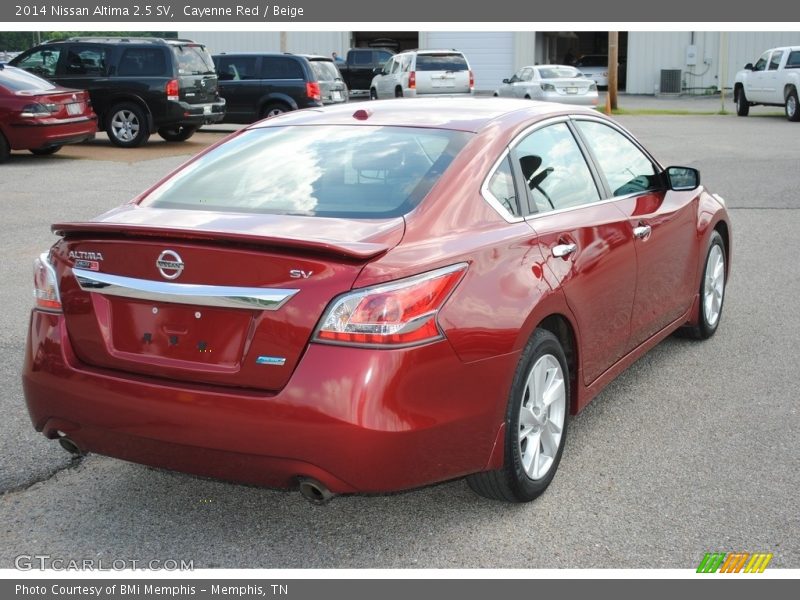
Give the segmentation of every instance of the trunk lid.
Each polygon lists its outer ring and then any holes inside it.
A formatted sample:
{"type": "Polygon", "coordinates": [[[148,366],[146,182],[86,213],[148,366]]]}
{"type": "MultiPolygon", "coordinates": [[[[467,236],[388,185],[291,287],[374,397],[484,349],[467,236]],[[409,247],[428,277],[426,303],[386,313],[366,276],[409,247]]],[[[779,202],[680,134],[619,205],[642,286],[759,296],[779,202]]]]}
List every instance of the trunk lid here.
{"type": "Polygon", "coordinates": [[[130,206],[114,211],[97,222],[57,224],[52,227],[63,236],[54,253],[67,328],[76,355],[84,364],[131,373],[195,383],[277,391],[287,383],[329,301],[350,288],[366,262],[400,242],[404,229],[403,218],[370,221],[267,215],[223,214],[181,210],[143,209],[130,206]],[[183,229],[171,224],[183,222],[183,229]]]}

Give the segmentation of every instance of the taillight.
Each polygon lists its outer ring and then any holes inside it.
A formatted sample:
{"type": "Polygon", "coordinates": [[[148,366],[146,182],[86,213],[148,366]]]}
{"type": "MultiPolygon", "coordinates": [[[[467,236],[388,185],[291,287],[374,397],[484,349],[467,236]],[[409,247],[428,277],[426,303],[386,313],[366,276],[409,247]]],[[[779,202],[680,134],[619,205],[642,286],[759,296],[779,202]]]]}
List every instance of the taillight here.
{"type": "Polygon", "coordinates": [[[20,116],[24,118],[39,118],[48,117],[58,111],[58,105],[53,103],[34,103],[24,106],[20,114],[20,116]]]}
{"type": "Polygon", "coordinates": [[[555,91],[556,89],[554,85],[549,83],[542,83],[541,86],[542,91],[555,91]]]}
{"type": "Polygon", "coordinates": [[[40,255],[34,262],[34,288],[33,292],[35,305],[37,309],[49,311],[61,312],[62,308],[55,270],[49,260],[49,253],[45,252],[40,255]]]}
{"type": "Polygon", "coordinates": [[[315,341],[350,345],[392,347],[415,345],[441,339],[443,335],[437,323],[437,314],[463,276],[468,266],[465,262],[398,281],[352,291],[336,299],[325,312],[315,335],[315,341]]]}
{"type": "Polygon", "coordinates": [[[177,79],[174,79],[169,81],[166,85],[166,94],[169,101],[179,101],[179,83],[177,79]]]}
{"type": "Polygon", "coordinates": [[[474,74],[472,70],[469,70],[469,87],[471,90],[474,89],[474,74]]]}
{"type": "Polygon", "coordinates": [[[319,101],[321,98],[321,92],[319,83],[315,82],[306,82],[306,94],[309,99],[319,101]]]}
{"type": "Polygon", "coordinates": [[[415,89],[416,87],[416,75],[415,71],[410,71],[409,76],[408,85],[409,89],[415,89]]]}

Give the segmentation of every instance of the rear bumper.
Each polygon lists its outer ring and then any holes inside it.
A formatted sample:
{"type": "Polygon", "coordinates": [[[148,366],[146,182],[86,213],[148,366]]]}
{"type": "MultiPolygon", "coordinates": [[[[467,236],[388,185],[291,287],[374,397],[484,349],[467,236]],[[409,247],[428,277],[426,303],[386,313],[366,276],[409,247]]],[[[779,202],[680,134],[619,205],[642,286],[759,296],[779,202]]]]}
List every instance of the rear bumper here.
{"type": "Polygon", "coordinates": [[[207,124],[212,124],[220,122],[224,118],[226,109],[226,103],[224,98],[217,102],[198,104],[191,104],[181,101],[173,101],[167,102],[167,109],[165,114],[159,118],[155,118],[155,128],[172,125],[189,126],[201,126],[207,124]]]}
{"type": "Polygon", "coordinates": [[[599,101],[598,93],[594,91],[583,94],[563,94],[548,92],[544,93],[540,99],[544,101],[561,103],[562,104],[584,106],[596,106],[599,101]]]}
{"type": "Polygon", "coordinates": [[[79,117],[81,118],[63,120],[55,119],[26,123],[12,124],[9,128],[9,141],[11,148],[16,150],[45,148],[80,142],[94,138],[97,128],[97,117],[79,117]]]}
{"type": "Polygon", "coordinates": [[[415,348],[381,351],[311,344],[284,389],[276,394],[187,384],[104,371],[80,364],[69,343],[63,316],[33,311],[23,374],[25,397],[34,427],[52,439],[65,432],[81,449],[158,467],[223,479],[281,488],[294,487],[299,476],[317,478],[336,493],[400,491],[486,469],[503,419],[511,376],[518,357],[514,354],[465,365],[458,359],[447,341],[415,348]]]}
{"type": "Polygon", "coordinates": [[[427,98],[437,97],[448,98],[462,98],[466,96],[474,96],[474,90],[470,90],[467,92],[422,92],[417,89],[405,89],[403,92],[404,96],[408,97],[427,98]]]}

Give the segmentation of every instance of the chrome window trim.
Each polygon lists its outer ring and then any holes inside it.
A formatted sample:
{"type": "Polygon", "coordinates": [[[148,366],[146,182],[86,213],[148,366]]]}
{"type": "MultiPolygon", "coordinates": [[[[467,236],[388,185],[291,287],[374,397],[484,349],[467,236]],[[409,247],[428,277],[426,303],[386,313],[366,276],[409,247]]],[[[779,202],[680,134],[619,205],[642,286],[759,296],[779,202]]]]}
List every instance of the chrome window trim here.
{"type": "Polygon", "coordinates": [[[73,268],[73,273],[78,284],[83,291],[113,296],[170,303],[230,308],[264,310],[276,311],[300,290],[296,289],[263,288],[185,284],[139,279],[73,268]]]}

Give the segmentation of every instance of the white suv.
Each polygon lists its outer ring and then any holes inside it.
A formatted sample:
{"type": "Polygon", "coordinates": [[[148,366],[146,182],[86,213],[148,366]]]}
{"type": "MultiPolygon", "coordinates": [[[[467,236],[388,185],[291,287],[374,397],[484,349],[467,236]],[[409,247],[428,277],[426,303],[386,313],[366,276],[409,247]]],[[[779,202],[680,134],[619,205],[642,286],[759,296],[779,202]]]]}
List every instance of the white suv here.
{"type": "Polygon", "coordinates": [[[473,73],[464,54],[455,50],[412,50],[397,54],[387,61],[382,68],[376,69],[370,88],[370,99],[377,99],[401,97],[444,95],[471,95],[474,90],[474,78],[473,73]]]}

